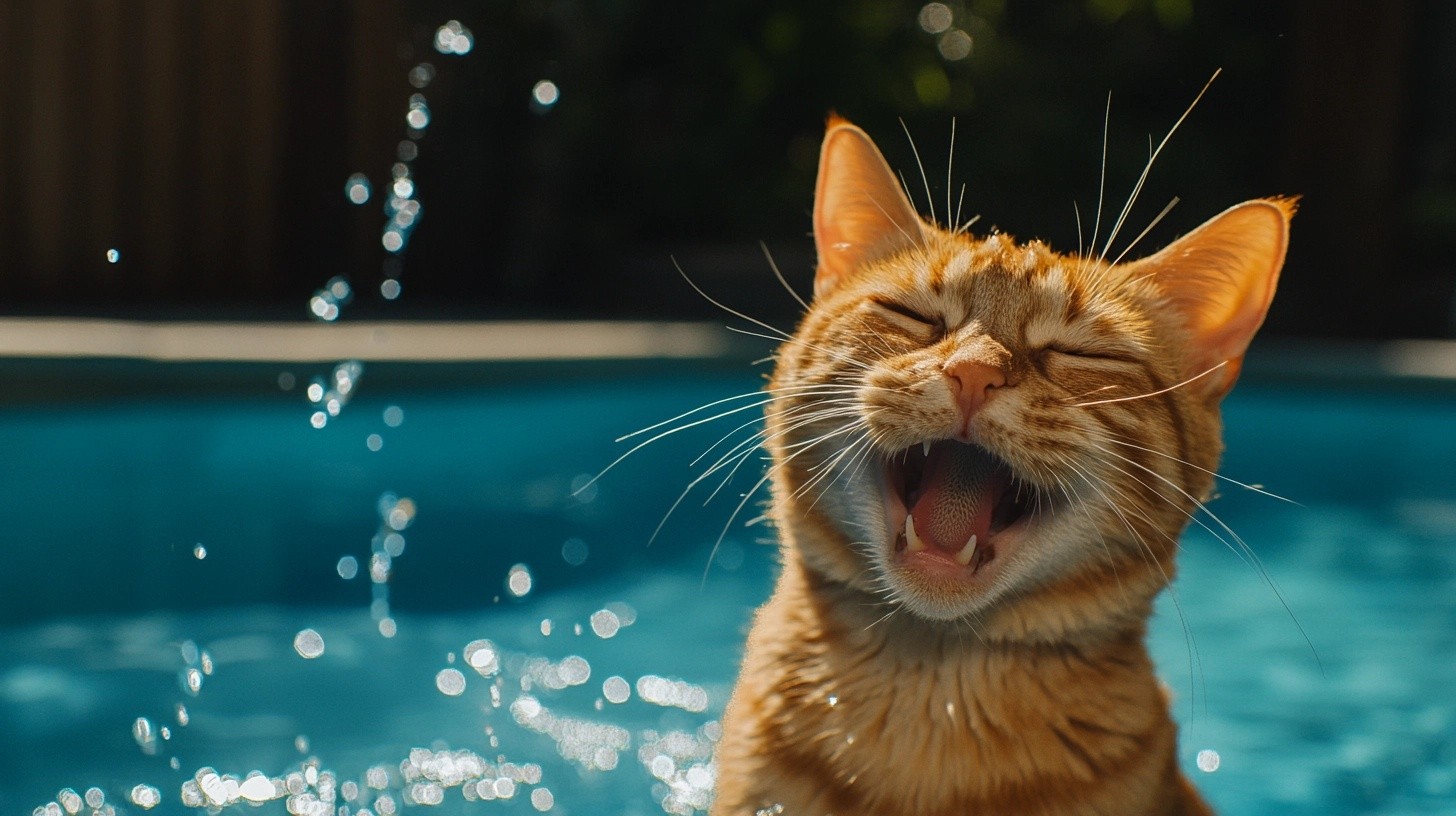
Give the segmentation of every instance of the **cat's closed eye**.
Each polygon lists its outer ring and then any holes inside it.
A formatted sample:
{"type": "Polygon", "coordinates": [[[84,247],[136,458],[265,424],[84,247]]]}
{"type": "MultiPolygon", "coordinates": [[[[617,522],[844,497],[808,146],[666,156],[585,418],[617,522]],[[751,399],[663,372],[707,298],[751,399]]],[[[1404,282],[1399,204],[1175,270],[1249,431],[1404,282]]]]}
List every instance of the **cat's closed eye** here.
{"type": "Polygon", "coordinates": [[[870,302],[881,310],[900,317],[919,325],[919,328],[929,328],[940,334],[944,329],[944,322],[940,317],[928,315],[897,301],[879,298],[875,298],[870,302]]]}
{"type": "Polygon", "coordinates": [[[1102,347],[1069,343],[1054,343],[1043,346],[1041,350],[1043,354],[1053,354],[1089,360],[1112,362],[1135,362],[1131,356],[1115,349],[1102,347]]]}

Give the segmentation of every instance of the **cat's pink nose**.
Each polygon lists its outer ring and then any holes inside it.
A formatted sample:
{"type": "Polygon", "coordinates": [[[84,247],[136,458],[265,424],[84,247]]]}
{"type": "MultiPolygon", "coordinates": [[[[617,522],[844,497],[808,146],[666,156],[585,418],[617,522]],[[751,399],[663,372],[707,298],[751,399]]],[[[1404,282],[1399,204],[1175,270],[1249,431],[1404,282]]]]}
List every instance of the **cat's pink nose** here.
{"type": "Polygon", "coordinates": [[[964,416],[968,418],[976,413],[982,408],[992,389],[1005,386],[1006,382],[1005,374],[1001,368],[976,361],[963,360],[947,364],[943,370],[946,377],[951,380],[953,394],[964,416]]]}

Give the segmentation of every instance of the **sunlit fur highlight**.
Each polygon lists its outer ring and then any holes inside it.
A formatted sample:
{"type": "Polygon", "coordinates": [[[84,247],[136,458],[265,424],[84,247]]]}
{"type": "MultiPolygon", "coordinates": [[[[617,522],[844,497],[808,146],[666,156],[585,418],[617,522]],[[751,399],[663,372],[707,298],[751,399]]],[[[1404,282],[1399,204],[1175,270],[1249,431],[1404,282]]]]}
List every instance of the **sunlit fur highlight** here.
{"type": "MultiPolygon", "coordinates": [[[[875,253],[824,276],[797,332],[779,351],[764,437],[772,458],[772,518],[781,536],[783,568],[773,595],[756,616],[718,750],[717,814],[748,814],[780,804],[784,814],[1196,814],[1210,812],[1177,767],[1175,728],[1143,640],[1154,600],[1173,578],[1178,537],[1209,496],[1221,452],[1219,404],[1239,361],[1228,356],[1209,373],[1194,369],[1214,352],[1241,355],[1268,305],[1244,307],[1235,319],[1204,314],[1201,303],[1229,304],[1207,280],[1266,277],[1269,296],[1282,261],[1292,202],[1271,199],[1240,205],[1270,210],[1248,217],[1252,250],[1217,263],[1229,240],[1214,221],[1146,261],[1116,264],[994,234],[979,237],[925,223],[920,234],[871,242],[875,253]],[[879,483],[887,461],[925,440],[944,439],[964,420],[944,370],[961,358],[996,367],[1007,379],[971,420],[976,440],[1037,490],[1037,509],[985,586],[944,586],[893,565],[893,531],[879,483]],[[1198,258],[1183,277],[1177,258],[1198,258]]],[[[909,206],[891,176],[853,180],[872,193],[881,212],[909,206]]]]}

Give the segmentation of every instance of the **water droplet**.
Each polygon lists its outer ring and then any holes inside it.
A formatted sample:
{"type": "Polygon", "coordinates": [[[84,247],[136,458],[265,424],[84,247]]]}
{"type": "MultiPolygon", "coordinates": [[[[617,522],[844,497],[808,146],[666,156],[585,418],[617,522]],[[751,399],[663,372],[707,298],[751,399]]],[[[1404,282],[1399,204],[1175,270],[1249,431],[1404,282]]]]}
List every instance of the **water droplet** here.
{"type": "Polygon", "coordinates": [[[1196,759],[1196,763],[1199,770],[1207,773],[1211,773],[1217,771],[1221,763],[1221,758],[1217,750],[1205,749],[1198,752],[1196,759]]]}
{"type": "Polygon", "coordinates": [[[359,567],[357,559],[351,555],[347,555],[340,558],[336,567],[339,576],[345,580],[351,580],[357,576],[359,567]]]}
{"type": "Polygon", "coordinates": [[[456,20],[450,20],[445,24],[437,29],[435,37],[435,49],[442,54],[465,55],[473,49],[473,33],[456,20]]]}
{"type": "Polygon", "coordinates": [[[540,626],[541,635],[549,637],[552,633],[553,629],[553,623],[551,619],[547,618],[541,621],[540,626]]]}
{"type": "Polygon", "coordinates": [[[202,560],[206,558],[207,552],[204,546],[200,543],[199,543],[193,547],[193,555],[198,560],[202,560]]]}
{"type": "Polygon", "coordinates": [[[377,433],[371,433],[366,439],[366,447],[372,452],[377,452],[382,449],[383,443],[383,439],[381,435],[377,433]]]}
{"type": "Polygon", "coordinates": [[[534,85],[532,91],[532,109],[539,114],[543,114],[549,111],[559,101],[560,95],[559,87],[552,81],[543,79],[534,85]]]}
{"type": "Polygon", "coordinates": [[[107,251],[105,256],[107,261],[110,263],[115,264],[119,262],[121,255],[118,249],[112,248],[107,251]]]}
{"type": "Polygon", "coordinates": [[[444,694],[450,696],[459,696],[464,692],[466,683],[465,675],[457,669],[447,668],[437,673],[435,680],[437,689],[444,694]]]}
{"type": "Polygon", "coordinates": [[[398,298],[401,292],[401,286],[399,281],[394,279],[386,279],[381,284],[380,290],[381,296],[388,300],[394,300],[398,298]]]}
{"type": "Polygon", "coordinates": [[[184,691],[194,697],[198,695],[203,682],[203,675],[201,671],[194,667],[187,667],[179,675],[179,683],[184,691]]]}
{"type": "Polygon", "coordinates": [[[425,62],[415,66],[409,71],[408,78],[411,85],[417,89],[421,89],[427,86],[434,77],[435,73],[434,67],[431,63],[425,62]]]}
{"type": "Polygon", "coordinates": [[[395,226],[390,226],[386,228],[381,237],[381,243],[385,250],[395,254],[404,248],[405,243],[403,233],[395,226]]]}
{"type": "Polygon", "coordinates": [[[325,650],[324,640],[320,634],[311,628],[307,628],[298,632],[294,639],[293,645],[296,652],[305,659],[314,659],[322,655],[325,650]]]}
{"type": "Polygon", "coordinates": [[[133,722],[132,735],[144,755],[151,756],[157,754],[157,737],[152,723],[148,718],[140,717],[133,722]]]}
{"type": "Polygon", "coordinates": [[[178,703],[175,708],[178,725],[185,727],[190,723],[190,714],[184,704],[178,703]]]}
{"type": "Polygon", "coordinates": [[[305,754],[309,751],[310,745],[310,740],[306,735],[300,734],[295,738],[294,745],[295,749],[301,754],[305,754]]]}
{"type": "Polygon", "coordinates": [[[544,812],[551,810],[554,806],[554,796],[548,788],[540,787],[533,790],[530,795],[530,800],[532,805],[537,811],[544,812]]]}
{"type": "Polygon", "coordinates": [[[381,635],[386,638],[393,638],[397,633],[397,625],[395,620],[391,617],[385,617],[380,620],[378,624],[378,629],[381,635]]]}
{"type": "Polygon", "coordinates": [[[281,391],[290,391],[295,387],[296,381],[295,375],[291,372],[285,371],[279,374],[276,380],[281,391]]]}
{"type": "Polygon", "coordinates": [[[362,173],[354,173],[347,178],[345,186],[345,194],[349,201],[356,205],[362,205],[368,202],[372,193],[372,188],[366,176],[362,173]]]}
{"type": "Polygon", "coordinates": [[[507,579],[507,589],[516,597],[523,597],[531,591],[533,582],[531,573],[525,564],[517,564],[510,568],[507,579]]]}

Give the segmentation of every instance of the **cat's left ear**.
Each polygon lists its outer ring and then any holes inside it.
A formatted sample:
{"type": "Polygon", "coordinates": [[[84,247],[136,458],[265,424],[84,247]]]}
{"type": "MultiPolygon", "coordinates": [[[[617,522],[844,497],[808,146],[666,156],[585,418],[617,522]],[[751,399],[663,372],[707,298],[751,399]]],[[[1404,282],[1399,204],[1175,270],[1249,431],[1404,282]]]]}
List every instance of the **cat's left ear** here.
{"type": "Polygon", "coordinates": [[[848,274],[865,264],[922,242],[924,238],[922,223],[895,175],[870,137],[861,129],[836,115],[831,115],[821,152],[815,196],[813,222],[818,264],[814,287],[816,297],[825,295],[848,274]]]}
{"type": "Polygon", "coordinates": [[[1212,398],[1220,398],[1234,386],[1247,348],[1264,319],[1273,297],[1287,249],[1290,221],[1296,209],[1297,199],[1274,198],[1249,201],[1228,209],[1150,257],[1133,263],[1134,274],[1149,274],[1190,331],[1184,366],[1186,375],[1192,378],[1224,363],[1223,367],[1200,378],[1188,387],[1212,398]]]}

